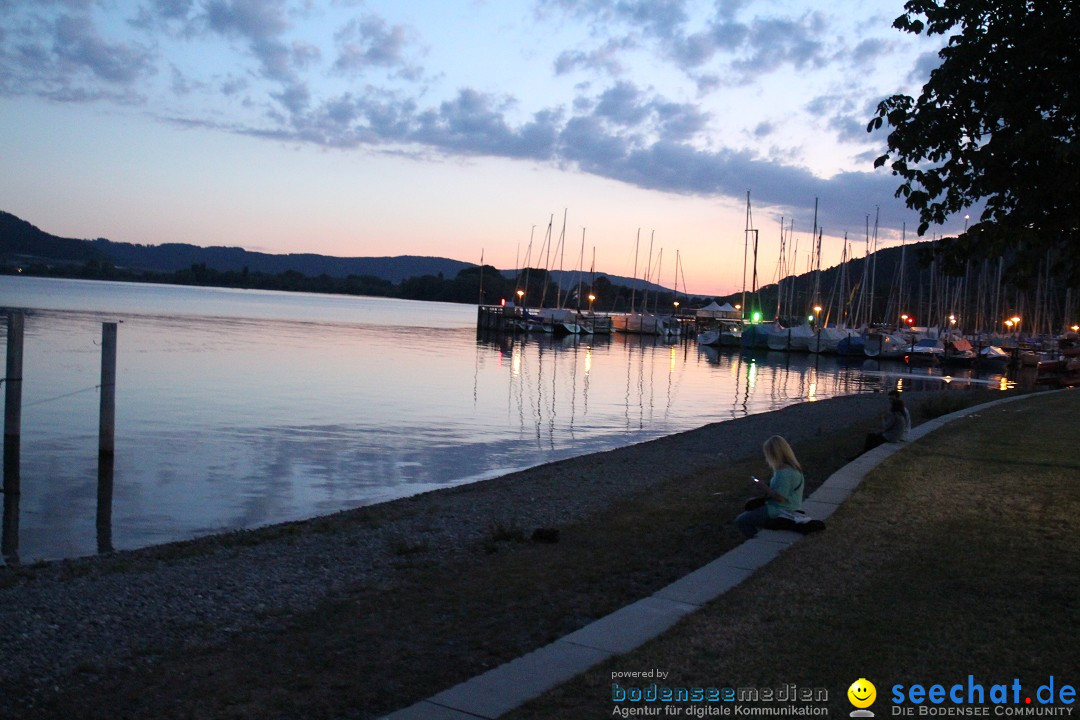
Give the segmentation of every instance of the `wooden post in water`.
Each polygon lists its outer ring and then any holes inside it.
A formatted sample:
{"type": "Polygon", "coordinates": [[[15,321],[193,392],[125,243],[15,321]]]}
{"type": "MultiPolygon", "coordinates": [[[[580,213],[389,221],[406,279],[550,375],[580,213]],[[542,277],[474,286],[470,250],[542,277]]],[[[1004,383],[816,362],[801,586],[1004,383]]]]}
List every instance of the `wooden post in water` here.
{"type": "Polygon", "coordinates": [[[14,311],[8,316],[5,391],[4,462],[4,494],[9,495],[16,495],[20,492],[19,471],[18,473],[21,429],[23,346],[24,316],[21,311],[14,311]]]}
{"type": "Polygon", "coordinates": [[[102,325],[102,354],[100,396],[99,437],[99,456],[103,455],[112,456],[114,452],[115,428],[115,393],[116,371],[117,333],[117,322],[107,322],[102,325]]]}
{"type": "Polygon", "coordinates": [[[113,553],[112,536],[112,513],[114,470],[114,457],[112,453],[99,453],[96,519],[97,547],[99,554],[113,553]]]}

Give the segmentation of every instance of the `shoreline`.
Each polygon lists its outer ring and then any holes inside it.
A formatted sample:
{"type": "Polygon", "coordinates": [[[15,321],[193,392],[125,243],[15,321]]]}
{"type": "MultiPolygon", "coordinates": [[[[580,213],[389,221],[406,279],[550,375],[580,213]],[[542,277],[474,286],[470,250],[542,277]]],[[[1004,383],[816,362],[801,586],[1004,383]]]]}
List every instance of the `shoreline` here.
{"type": "MultiPolygon", "coordinates": [[[[771,434],[782,434],[795,444],[857,423],[871,427],[885,407],[882,394],[868,393],[792,405],[780,410],[709,424],[700,428],[633,445],[549,463],[499,477],[312,519],[141,549],[21,568],[0,568],[0,641],[7,655],[0,672],[0,686],[16,686],[34,694],[90,663],[100,667],[121,666],[177,648],[218,645],[245,632],[260,632],[280,626],[283,617],[308,611],[358,585],[376,586],[392,580],[403,556],[434,567],[470,556],[498,528],[530,535],[535,528],[559,528],[579,523],[624,500],[679,477],[718,471],[733,460],[760,457],[761,442],[771,434]]],[[[825,480],[808,472],[808,488],[825,480]]]]}

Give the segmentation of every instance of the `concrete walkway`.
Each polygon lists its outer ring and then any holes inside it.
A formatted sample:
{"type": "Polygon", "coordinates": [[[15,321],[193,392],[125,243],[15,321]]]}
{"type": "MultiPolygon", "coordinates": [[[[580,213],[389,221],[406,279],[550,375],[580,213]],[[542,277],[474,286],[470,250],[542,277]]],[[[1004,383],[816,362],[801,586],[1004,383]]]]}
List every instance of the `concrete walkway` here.
{"type": "MultiPolygon", "coordinates": [[[[390,715],[383,720],[493,720],[609,658],[629,652],[664,632],[681,619],[746,579],[804,536],[791,531],[761,530],[755,538],[746,541],[710,563],[649,596],[612,613],[552,643],[390,715]]],[[[802,504],[807,513],[818,519],[827,520],[858,486],[866,474],[905,444],[880,445],[835,472],[802,504]]],[[[915,441],[958,418],[1028,396],[1017,395],[957,411],[912,428],[907,442],[915,441]]]]}

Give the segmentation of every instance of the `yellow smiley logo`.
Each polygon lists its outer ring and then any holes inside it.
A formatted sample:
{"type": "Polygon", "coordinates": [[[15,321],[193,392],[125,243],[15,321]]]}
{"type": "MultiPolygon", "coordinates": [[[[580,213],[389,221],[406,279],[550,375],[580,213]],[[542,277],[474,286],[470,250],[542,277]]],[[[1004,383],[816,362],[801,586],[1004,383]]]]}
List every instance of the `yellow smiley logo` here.
{"type": "Polygon", "coordinates": [[[876,698],[876,689],[874,685],[864,678],[860,678],[849,687],[847,694],[849,700],[854,707],[859,708],[866,708],[873,704],[876,698]]]}

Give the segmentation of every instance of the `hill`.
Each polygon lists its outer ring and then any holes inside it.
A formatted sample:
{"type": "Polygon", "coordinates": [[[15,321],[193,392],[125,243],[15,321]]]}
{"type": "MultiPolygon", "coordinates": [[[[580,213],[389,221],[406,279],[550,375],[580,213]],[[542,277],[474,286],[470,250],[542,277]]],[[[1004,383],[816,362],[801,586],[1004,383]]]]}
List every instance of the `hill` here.
{"type": "Polygon", "coordinates": [[[238,247],[200,247],[192,244],[174,243],[151,245],[116,242],[106,239],[84,240],[54,236],[9,213],[0,211],[0,259],[34,261],[47,264],[78,265],[93,261],[110,264],[119,269],[157,273],[173,273],[199,265],[221,272],[248,272],[275,275],[290,271],[313,277],[323,275],[338,278],[353,276],[373,276],[395,284],[412,277],[428,275],[451,277],[476,264],[445,258],[420,256],[368,257],[343,258],[313,254],[273,254],[249,251],[238,247]]]}
{"type": "MultiPolygon", "coordinates": [[[[447,258],[425,256],[359,257],[346,258],[313,254],[273,254],[249,251],[239,247],[203,247],[185,243],[150,245],[117,242],[102,238],[90,240],[57,237],[10,213],[0,211],[0,261],[16,264],[38,263],[48,266],[80,266],[89,263],[107,264],[117,269],[138,273],[175,274],[200,266],[221,273],[257,273],[275,275],[292,272],[309,277],[328,276],[332,278],[373,277],[397,285],[408,279],[426,276],[454,278],[464,269],[477,268],[476,264],[447,258]]],[[[597,277],[603,275],[615,284],[639,291],[647,287],[650,292],[665,291],[661,286],[641,280],[597,273],[597,277]]],[[[548,276],[568,291],[589,275],[571,271],[551,270],[548,276]]],[[[512,279],[519,273],[517,269],[500,271],[504,277],[512,279]]]]}

